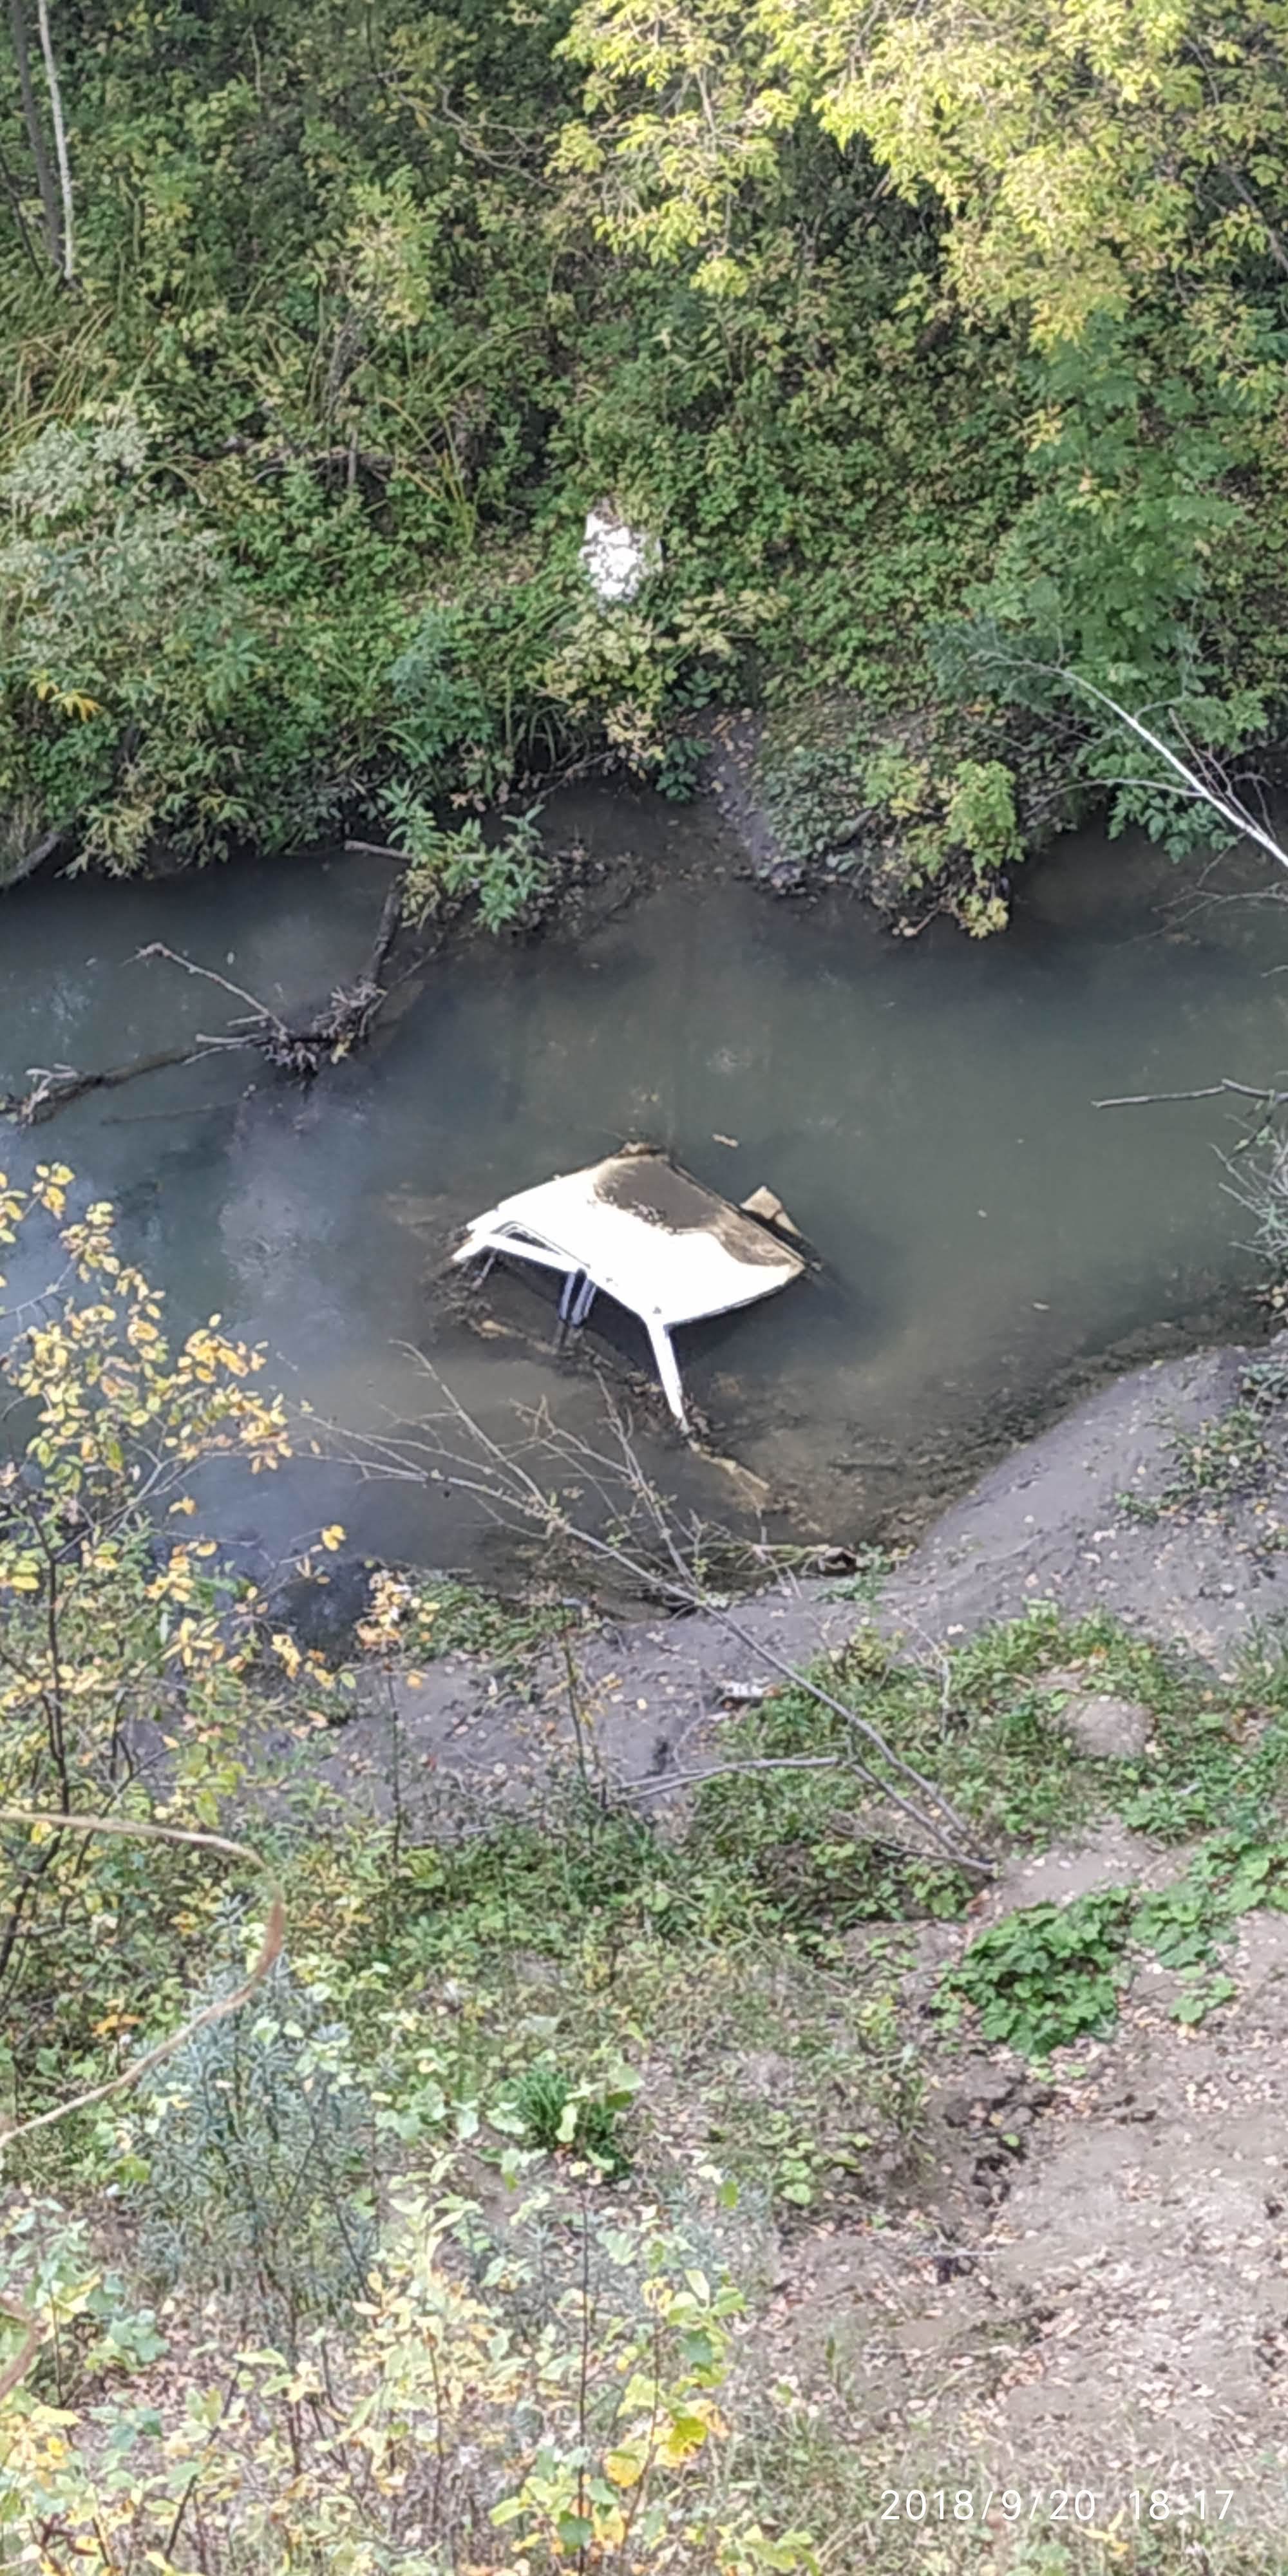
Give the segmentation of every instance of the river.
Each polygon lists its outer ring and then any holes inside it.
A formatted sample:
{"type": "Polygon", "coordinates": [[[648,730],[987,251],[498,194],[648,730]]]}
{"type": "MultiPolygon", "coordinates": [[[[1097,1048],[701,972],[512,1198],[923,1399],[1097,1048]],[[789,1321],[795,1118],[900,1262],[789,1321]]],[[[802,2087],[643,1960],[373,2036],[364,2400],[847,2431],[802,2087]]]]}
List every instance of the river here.
{"type": "MultiPolygon", "coordinates": [[[[1214,1148],[1236,1134],[1226,1102],[1097,1111],[1098,1097],[1273,1077],[1288,1058],[1288,912],[1238,901],[1208,902],[1154,854],[1087,835],[1021,873],[1011,932],[980,944],[939,923],[914,939],[891,938],[848,893],[781,902],[739,877],[740,855],[716,814],[630,795],[567,791],[555,805],[559,830],[606,854],[645,853],[651,889],[577,940],[472,944],[438,961],[372,1049],[301,1093],[242,1055],[210,1060],[82,1100],[51,1125],[0,1139],[12,1174],[55,1153],[118,1208],[127,1245],[166,1290],[175,1327],[221,1312],[226,1327],[269,1346],[272,1375],[323,1413],[359,1428],[408,1416],[437,1400],[413,1357],[417,1348],[493,1437],[514,1438],[520,1409],[544,1403],[567,1430],[593,1438],[602,1414],[594,1360],[629,1361],[630,1335],[557,1361],[543,1295],[499,1276],[473,1305],[443,1271],[455,1227],[503,1193],[647,1135],[736,1199],[767,1182],[823,1256],[818,1276],[755,1310],[678,1336],[686,1383],[713,1426],[714,1446],[761,1478],[773,1529],[849,1541],[911,1526],[993,1452],[1118,1364],[1237,1324],[1248,1268],[1214,1148]]],[[[135,954],[158,938],[282,1009],[316,1000],[362,956],[389,879],[384,861],[326,854],[139,885],[41,879],[5,896],[0,911],[0,1090],[38,1064],[108,1065],[223,1024],[236,1005],[173,967],[135,954]]],[[[336,1516],[364,1550],[502,1573],[506,1549],[466,1495],[372,1483],[306,1461],[226,1501],[234,1534],[277,1554],[336,1516]]],[[[748,1527],[747,1488],[682,1445],[649,1405],[639,1415],[645,1460],[682,1506],[748,1527]]]]}

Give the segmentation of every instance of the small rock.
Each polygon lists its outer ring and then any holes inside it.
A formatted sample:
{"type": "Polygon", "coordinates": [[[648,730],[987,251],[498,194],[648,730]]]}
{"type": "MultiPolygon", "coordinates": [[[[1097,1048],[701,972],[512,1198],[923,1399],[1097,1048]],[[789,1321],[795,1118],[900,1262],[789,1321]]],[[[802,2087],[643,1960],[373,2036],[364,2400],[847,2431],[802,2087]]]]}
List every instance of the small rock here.
{"type": "MultiPolygon", "coordinates": [[[[1097,1759],[1139,1759],[1144,1755],[1152,1733],[1152,1715],[1144,1705],[1110,1693],[1091,1693],[1080,1690],[1069,1690],[1059,1715],[1082,1751],[1097,1759]]],[[[1068,1685],[1056,1685],[1065,1691],[1068,1685]]]]}

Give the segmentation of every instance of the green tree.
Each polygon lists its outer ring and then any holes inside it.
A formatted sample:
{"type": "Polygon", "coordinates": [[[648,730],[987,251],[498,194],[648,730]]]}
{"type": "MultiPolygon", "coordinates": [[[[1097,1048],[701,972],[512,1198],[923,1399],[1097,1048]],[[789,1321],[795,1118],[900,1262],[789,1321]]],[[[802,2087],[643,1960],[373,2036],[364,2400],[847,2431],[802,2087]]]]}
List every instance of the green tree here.
{"type": "Polygon", "coordinates": [[[42,1227],[51,1238],[49,1290],[34,1305],[0,1317],[9,1429],[0,1481],[0,1894],[0,2000],[8,2041],[7,2083],[27,2118],[79,2057],[96,2079],[124,2011],[135,2024],[151,1990],[147,1906],[157,1901],[166,1856],[177,1859],[176,1902],[193,1904],[192,1859],[181,1835],[212,1832],[240,1772],[237,1748],[246,1713],[244,1676],[257,1651],[257,1606],[219,1557],[216,1542],[186,1529],[194,1508],[187,1486],[203,1460],[236,1455],[252,1470],[276,1466],[289,1447],[281,1402],[258,1391],[259,1356],[207,1324],[173,1345],[164,1331],[160,1297],[118,1251],[106,1203],[69,1215],[70,1171],[41,1165],[27,1194],[0,1180],[0,1252],[20,1238],[33,1252],[42,1227]],[[50,2006],[54,1952],[61,1963],[57,2008],[50,2006]],[[118,2003],[101,2024],[106,1980],[118,2003]],[[153,1826],[181,1839],[159,1847],[153,1826]]]}
{"type": "Polygon", "coordinates": [[[11,789],[38,781],[42,802],[37,829],[58,830],[78,815],[84,824],[83,854],[122,871],[136,865],[163,828],[185,826],[193,850],[219,846],[250,821],[234,722],[237,703],[258,674],[252,619],[212,535],[195,512],[158,492],[147,436],[137,415],[126,412],[94,426],[48,426],[0,481],[9,530],[0,545],[0,780],[11,789]]]}

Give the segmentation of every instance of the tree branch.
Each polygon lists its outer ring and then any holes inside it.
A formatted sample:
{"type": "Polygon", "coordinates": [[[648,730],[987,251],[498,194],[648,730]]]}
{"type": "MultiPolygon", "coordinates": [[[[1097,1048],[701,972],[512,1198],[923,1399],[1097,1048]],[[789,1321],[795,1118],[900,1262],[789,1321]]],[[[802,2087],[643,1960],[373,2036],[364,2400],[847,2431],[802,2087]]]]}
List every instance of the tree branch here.
{"type": "MultiPolygon", "coordinates": [[[[245,1980],[229,1995],[217,1999],[113,2078],[17,2125],[0,2128],[0,2153],[22,2139],[132,2087],[194,2035],[240,2009],[262,1983],[284,1948],[285,1912],[281,1890],[271,1883],[269,1913],[259,1952],[245,1980]]],[[[266,1873],[262,1859],[249,1845],[212,1833],[97,1815],[84,1816],[0,1806],[0,1823],[44,1827],[59,1833],[104,1834],[164,1841],[218,1853],[266,1873]]]]}
{"type": "Polygon", "coordinates": [[[1288,1101],[1288,1092],[1276,1090],[1273,1086],[1250,1086],[1229,1078],[1222,1078],[1217,1083],[1197,1089],[1141,1095],[1133,1095],[1095,1100],[1091,1105],[1097,1109],[1170,1103],[1187,1103],[1231,1095],[1262,1103],[1268,1110],[1277,1108],[1288,1101]]]}

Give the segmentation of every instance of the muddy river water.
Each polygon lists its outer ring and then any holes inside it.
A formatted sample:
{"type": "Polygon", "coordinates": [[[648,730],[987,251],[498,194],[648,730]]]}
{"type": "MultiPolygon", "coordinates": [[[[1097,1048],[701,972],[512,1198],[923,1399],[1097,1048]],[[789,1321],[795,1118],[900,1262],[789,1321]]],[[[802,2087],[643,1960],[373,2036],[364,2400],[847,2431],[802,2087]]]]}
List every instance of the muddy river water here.
{"type": "MultiPolygon", "coordinates": [[[[544,1293],[498,1279],[473,1307],[442,1276],[455,1227],[506,1192],[648,1136],[736,1199],[767,1182],[824,1257],[817,1276],[754,1311],[678,1334],[680,1364],[719,1449],[761,1477],[779,1526],[850,1541],[916,1513],[1108,1367],[1236,1324],[1248,1268],[1215,1149],[1236,1136],[1226,1102],[1098,1111],[1097,1098],[1281,1075],[1288,1057],[1288,911],[1241,901],[1208,902],[1155,856],[1088,837],[1026,872],[1009,935],[976,944],[942,924],[911,940],[892,938],[846,893],[780,902],[738,876],[739,855],[712,812],[592,792],[559,800],[557,825],[603,854],[646,853],[652,888],[577,939],[471,946],[439,961],[372,1050],[300,1093],[240,1055],[208,1060],[85,1099],[35,1133],[2,1132],[0,1159],[16,1175],[54,1151],[119,1208],[126,1242],[166,1290],[175,1326],[220,1312],[228,1327],[269,1346],[273,1374],[323,1412],[359,1427],[413,1415],[430,1401],[417,1348],[493,1436],[510,1439],[522,1408],[546,1402],[558,1423],[589,1436],[601,1418],[596,1356],[620,1373],[638,1354],[628,1335],[557,1360],[544,1293]]],[[[113,1064],[225,1023],[235,1004],[137,949],[160,939],[281,1008],[313,1001],[356,967],[389,881],[383,861],[326,856],[135,886],[37,881],[0,906],[0,1089],[20,1084],[28,1066],[113,1064]]],[[[274,1552],[336,1515],[364,1549],[498,1572],[498,1543],[467,1496],[367,1482],[303,1461],[227,1501],[234,1531],[274,1552]]],[[[684,1504],[737,1520],[746,1500],[724,1470],[689,1453],[647,1403],[638,1413],[646,1459],[684,1504]]]]}

